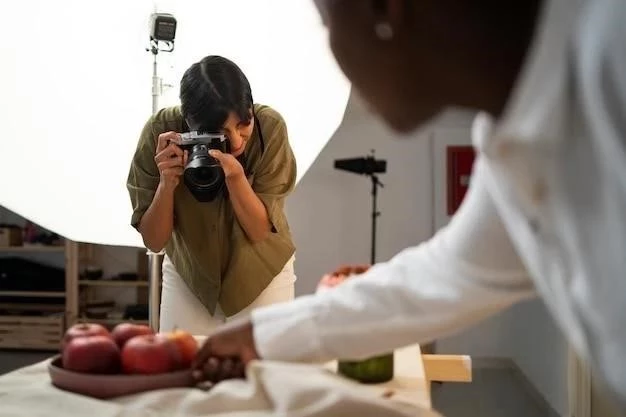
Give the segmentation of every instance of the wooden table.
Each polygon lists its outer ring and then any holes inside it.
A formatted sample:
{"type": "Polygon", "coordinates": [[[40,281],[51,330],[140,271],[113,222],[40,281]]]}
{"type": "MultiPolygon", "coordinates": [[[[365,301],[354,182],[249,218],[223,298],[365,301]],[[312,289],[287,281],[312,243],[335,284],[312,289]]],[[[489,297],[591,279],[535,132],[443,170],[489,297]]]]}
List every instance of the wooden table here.
{"type": "MultiPolygon", "coordinates": [[[[426,408],[432,408],[431,399],[431,382],[471,382],[472,374],[471,357],[463,355],[422,354],[419,344],[395,350],[394,361],[394,379],[386,383],[367,385],[373,390],[384,395],[388,395],[395,400],[420,406],[426,408]]],[[[328,369],[336,370],[338,362],[334,361],[325,365],[328,369]]]]}
{"type": "MultiPolygon", "coordinates": [[[[420,345],[413,345],[395,350],[394,358],[394,377],[391,381],[380,384],[363,384],[364,388],[371,389],[375,394],[387,396],[395,400],[427,408],[432,409],[430,387],[432,382],[471,382],[472,378],[471,365],[471,360],[470,356],[460,355],[422,354],[420,345]]],[[[337,361],[332,361],[321,366],[333,371],[337,371],[337,361]]],[[[202,336],[195,336],[196,340],[201,344],[206,337],[202,336]]]]}
{"type": "MultiPolygon", "coordinates": [[[[391,398],[426,408],[431,408],[430,389],[430,384],[426,374],[419,344],[407,347],[396,350],[394,358],[394,379],[386,383],[379,384],[362,385],[379,395],[391,395],[391,398]]],[[[333,361],[322,365],[325,368],[336,372],[337,368],[337,362],[333,361]]],[[[207,336],[194,336],[201,346],[207,336]]]]}
{"type": "Polygon", "coordinates": [[[430,391],[429,386],[433,375],[440,379],[448,380],[471,379],[468,357],[444,357],[440,355],[422,355],[419,346],[411,346],[395,351],[395,378],[388,383],[372,385],[349,383],[344,379],[331,376],[324,368],[336,369],[336,362],[311,366],[276,362],[258,362],[251,367],[247,381],[230,381],[219,385],[205,393],[200,390],[186,388],[153,391],[107,400],[99,400],[56,389],[51,383],[47,370],[48,360],[18,370],[0,377],[0,414],[18,417],[28,417],[48,415],[62,415],[66,417],[117,417],[121,416],[150,417],[157,415],[175,415],[185,417],[202,417],[213,414],[219,409],[243,411],[254,417],[270,417],[275,415],[276,410],[291,410],[301,415],[318,415],[319,410],[328,410],[331,415],[354,415],[378,417],[382,415],[406,416],[415,414],[416,410],[426,411],[431,409],[430,391]],[[374,397],[386,397],[384,402],[374,397]],[[455,368],[449,364],[462,365],[455,368]],[[456,369],[462,373],[449,372],[456,369]]]}
{"type": "MultiPolygon", "coordinates": [[[[394,356],[394,377],[391,381],[380,384],[369,384],[364,386],[381,395],[388,396],[392,399],[420,406],[426,408],[431,408],[430,388],[430,384],[427,377],[419,344],[396,350],[394,356]]],[[[337,367],[337,362],[333,361],[323,366],[336,371],[337,367]]]]}

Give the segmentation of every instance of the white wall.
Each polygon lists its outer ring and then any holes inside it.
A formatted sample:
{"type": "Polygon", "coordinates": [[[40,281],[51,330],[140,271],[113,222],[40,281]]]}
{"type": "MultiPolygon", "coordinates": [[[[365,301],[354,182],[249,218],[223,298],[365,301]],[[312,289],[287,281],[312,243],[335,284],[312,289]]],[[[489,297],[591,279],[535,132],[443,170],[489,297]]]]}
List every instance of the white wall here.
{"type": "MultiPolygon", "coordinates": [[[[305,294],[313,291],[321,275],[343,263],[369,262],[370,246],[371,183],[367,177],[336,170],[333,166],[334,159],[364,156],[374,147],[377,157],[388,160],[388,173],[379,176],[385,187],[379,190],[379,210],[377,256],[378,261],[385,261],[402,249],[427,239],[434,233],[436,224],[442,225],[441,215],[435,215],[433,197],[444,199],[446,194],[439,191],[444,182],[439,178],[434,182],[440,185],[433,190],[433,169],[443,169],[443,165],[432,160],[430,140],[435,140],[431,149],[442,150],[437,141],[459,144],[469,144],[471,114],[451,112],[434,124],[407,138],[399,138],[371,116],[357,97],[353,95],[350,100],[343,123],[298,185],[294,193],[288,200],[287,209],[297,248],[296,260],[297,294],[305,294]]],[[[437,352],[470,354],[474,357],[512,357],[523,372],[556,411],[565,416],[567,408],[567,344],[539,300],[517,306],[462,333],[437,342],[437,352]]]]}
{"type": "Polygon", "coordinates": [[[381,215],[378,219],[377,258],[380,262],[388,259],[404,247],[416,244],[432,235],[430,185],[430,166],[428,133],[424,132],[412,139],[394,139],[392,134],[380,123],[374,121],[359,101],[350,97],[343,124],[319,155],[287,201],[287,212],[296,243],[296,271],[298,275],[297,294],[311,293],[322,274],[343,263],[368,263],[370,256],[371,217],[371,183],[368,177],[334,169],[334,159],[366,156],[372,148],[376,150],[376,157],[388,160],[387,172],[379,177],[385,188],[379,189],[378,205],[381,215]]]}

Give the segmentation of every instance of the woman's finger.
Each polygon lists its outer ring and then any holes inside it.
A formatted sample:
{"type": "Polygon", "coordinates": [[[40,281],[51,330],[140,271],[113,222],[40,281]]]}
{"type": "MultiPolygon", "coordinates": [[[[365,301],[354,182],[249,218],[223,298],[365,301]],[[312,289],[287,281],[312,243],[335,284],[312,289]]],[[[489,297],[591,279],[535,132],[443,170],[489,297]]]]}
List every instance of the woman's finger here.
{"type": "Polygon", "coordinates": [[[158,162],[164,160],[178,158],[183,159],[184,153],[182,149],[176,145],[172,143],[167,146],[158,152],[155,156],[155,161],[158,162]]]}
{"type": "Polygon", "coordinates": [[[157,145],[156,149],[155,154],[159,153],[169,146],[170,143],[174,143],[176,144],[180,143],[180,136],[178,133],[169,131],[171,132],[165,132],[159,135],[157,141],[157,145]]]}
{"type": "Polygon", "coordinates": [[[168,160],[165,160],[157,163],[157,166],[159,170],[159,172],[161,172],[167,169],[174,168],[183,168],[182,160],[176,159],[172,159],[168,160]]]}

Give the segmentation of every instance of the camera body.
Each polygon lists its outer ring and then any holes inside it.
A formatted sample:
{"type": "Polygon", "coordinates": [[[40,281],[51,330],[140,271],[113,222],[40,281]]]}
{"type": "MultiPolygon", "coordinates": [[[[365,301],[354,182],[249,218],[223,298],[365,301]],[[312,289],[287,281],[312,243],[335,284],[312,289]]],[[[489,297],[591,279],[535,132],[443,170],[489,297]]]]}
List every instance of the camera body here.
{"type": "Polygon", "coordinates": [[[187,163],[184,169],[183,179],[185,184],[193,196],[200,202],[209,202],[214,200],[222,191],[225,185],[225,177],[223,169],[217,160],[208,154],[210,150],[218,150],[224,153],[230,153],[230,143],[228,139],[224,134],[218,133],[201,133],[193,131],[181,134],[181,140],[178,146],[182,149],[188,151],[188,158],[187,163]]]}
{"type": "Polygon", "coordinates": [[[181,133],[181,139],[179,146],[185,150],[191,150],[194,145],[205,145],[211,149],[216,149],[226,153],[228,140],[224,134],[220,133],[201,133],[197,131],[191,131],[189,132],[181,133]]]}

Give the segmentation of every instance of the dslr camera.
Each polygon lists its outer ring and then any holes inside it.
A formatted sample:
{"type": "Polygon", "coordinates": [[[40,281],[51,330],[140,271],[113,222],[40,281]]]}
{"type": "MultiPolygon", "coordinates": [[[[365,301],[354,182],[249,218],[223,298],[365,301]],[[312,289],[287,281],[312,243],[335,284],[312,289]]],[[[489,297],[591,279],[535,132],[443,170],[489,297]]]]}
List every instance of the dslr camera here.
{"type": "Polygon", "coordinates": [[[193,196],[200,202],[209,202],[214,200],[222,191],[225,185],[225,175],[223,170],[219,163],[216,159],[209,155],[209,150],[218,150],[224,153],[230,153],[230,143],[228,139],[224,134],[218,133],[200,133],[196,131],[181,133],[181,140],[178,146],[184,150],[188,151],[188,160],[184,170],[183,178],[185,184],[193,196]]]}

